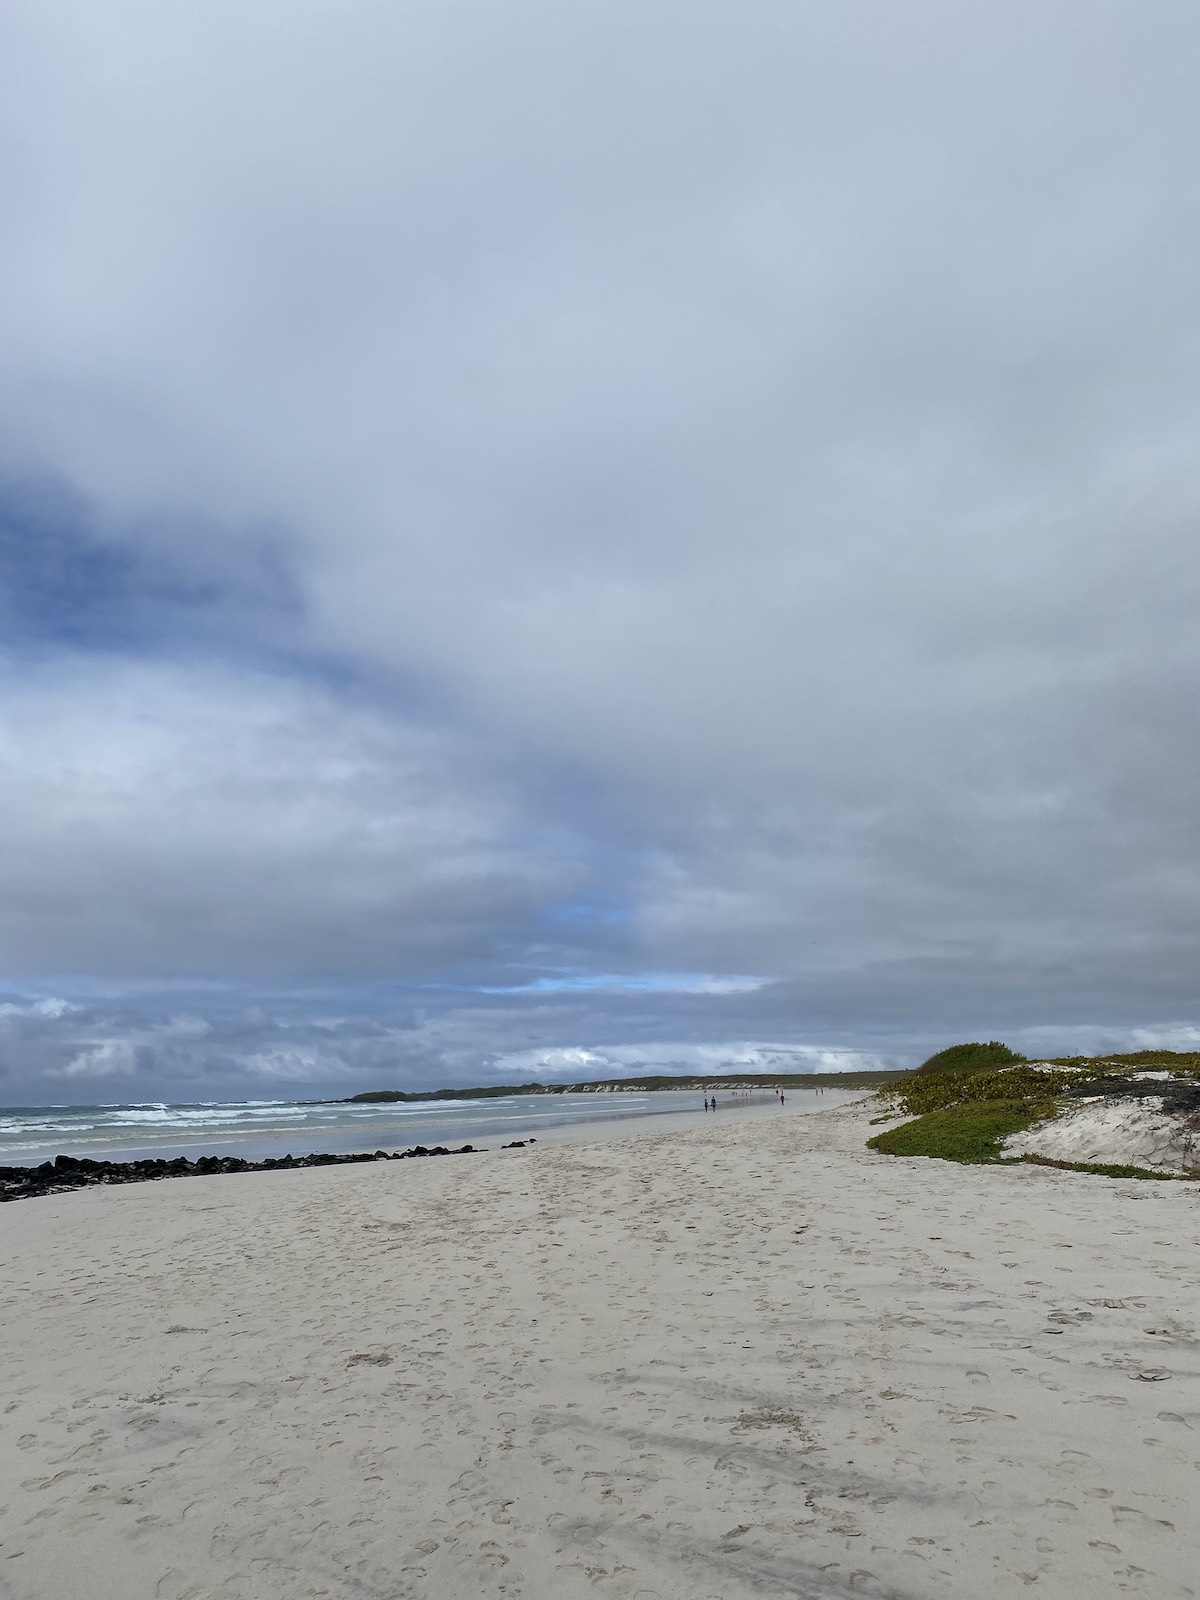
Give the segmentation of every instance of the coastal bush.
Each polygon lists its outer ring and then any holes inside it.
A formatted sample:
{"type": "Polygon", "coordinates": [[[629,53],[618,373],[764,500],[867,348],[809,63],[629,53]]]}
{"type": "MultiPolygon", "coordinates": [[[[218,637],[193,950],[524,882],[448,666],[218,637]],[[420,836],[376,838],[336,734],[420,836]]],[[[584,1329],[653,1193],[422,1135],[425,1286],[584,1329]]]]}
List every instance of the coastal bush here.
{"type": "Polygon", "coordinates": [[[1001,1102],[1032,1102],[1040,1107],[1050,1102],[1079,1076],[1074,1069],[1020,1063],[1015,1065],[989,1069],[971,1067],[956,1071],[948,1070],[928,1075],[916,1073],[887,1085],[881,1093],[893,1100],[900,1111],[915,1116],[960,1105],[1001,1102]]]}
{"type": "Polygon", "coordinates": [[[1041,1063],[1034,1065],[999,1041],[953,1046],[931,1058],[921,1069],[889,1084],[879,1095],[893,1112],[917,1119],[868,1140],[868,1146],[888,1155],[929,1157],[968,1163],[1003,1161],[1002,1142],[1006,1137],[1056,1113],[1055,1099],[1079,1076],[1075,1069],[1041,1063]]]}
{"type": "MultiPolygon", "coordinates": [[[[1069,1091],[1126,1092],[1121,1080],[1138,1071],[1169,1072],[1175,1080],[1200,1078],[1200,1053],[1148,1051],[1099,1058],[1079,1057],[1029,1063],[998,1041],[958,1046],[934,1056],[920,1069],[890,1083],[879,1091],[879,1101],[893,1115],[905,1115],[917,1119],[870,1139],[869,1147],[894,1155],[928,1156],[966,1162],[1006,1160],[1001,1151],[1002,1139],[1039,1121],[1057,1115],[1069,1091]]],[[[1083,1164],[1080,1169],[1117,1177],[1147,1176],[1141,1169],[1083,1164]]],[[[1145,1094],[1145,1085],[1134,1082],[1130,1090],[1145,1094]]],[[[1055,1162],[1059,1166],[1074,1168],[1076,1164],[1055,1162]]]]}
{"type": "Polygon", "coordinates": [[[1019,1100],[993,1100],[958,1105],[932,1111],[898,1127],[867,1140],[868,1147],[885,1154],[912,1157],[920,1156],[969,1164],[990,1163],[1016,1159],[1003,1157],[1002,1142],[1008,1135],[1021,1131],[1037,1120],[1040,1111],[1019,1100]]]}
{"type": "Polygon", "coordinates": [[[1014,1051],[999,1040],[985,1042],[969,1042],[948,1047],[930,1057],[916,1071],[923,1073],[937,1073],[1000,1067],[1025,1061],[1026,1057],[1014,1051]]]}

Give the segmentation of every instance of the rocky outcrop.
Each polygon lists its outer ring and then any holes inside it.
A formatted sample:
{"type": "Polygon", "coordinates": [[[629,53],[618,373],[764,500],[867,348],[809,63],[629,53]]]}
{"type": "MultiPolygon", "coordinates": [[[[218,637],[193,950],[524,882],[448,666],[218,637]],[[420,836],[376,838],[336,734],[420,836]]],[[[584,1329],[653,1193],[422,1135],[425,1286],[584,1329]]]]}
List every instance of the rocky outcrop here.
{"type": "Polygon", "coordinates": [[[194,1161],[183,1156],[172,1159],[150,1158],[127,1163],[61,1155],[36,1167],[0,1166],[0,1202],[29,1198],[95,1185],[116,1185],[161,1180],[167,1178],[358,1164],[480,1152],[468,1143],[458,1149],[418,1146],[405,1151],[343,1154],[319,1153],[251,1161],[235,1157],[202,1156],[194,1161]]]}

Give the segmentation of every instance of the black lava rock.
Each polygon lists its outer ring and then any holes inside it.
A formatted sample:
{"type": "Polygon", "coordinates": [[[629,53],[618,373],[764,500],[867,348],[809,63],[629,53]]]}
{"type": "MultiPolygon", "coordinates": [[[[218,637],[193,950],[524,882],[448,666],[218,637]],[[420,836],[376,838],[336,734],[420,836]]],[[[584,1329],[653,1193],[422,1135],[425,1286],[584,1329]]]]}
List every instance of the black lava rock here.
{"type": "Polygon", "coordinates": [[[383,1151],[338,1154],[317,1152],[298,1158],[289,1153],[283,1157],[251,1161],[236,1157],[201,1156],[194,1161],[184,1156],[173,1158],[144,1158],[129,1162],[116,1162],[60,1155],[35,1167],[0,1166],[0,1203],[67,1191],[81,1187],[153,1181],[174,1177],[212,1175],[355,1164],[420,1157],[483,1153],[466,1143],[455,1152],[442,1145],[431,1149],[423,1146],[389,1154],[383,1151]]]}

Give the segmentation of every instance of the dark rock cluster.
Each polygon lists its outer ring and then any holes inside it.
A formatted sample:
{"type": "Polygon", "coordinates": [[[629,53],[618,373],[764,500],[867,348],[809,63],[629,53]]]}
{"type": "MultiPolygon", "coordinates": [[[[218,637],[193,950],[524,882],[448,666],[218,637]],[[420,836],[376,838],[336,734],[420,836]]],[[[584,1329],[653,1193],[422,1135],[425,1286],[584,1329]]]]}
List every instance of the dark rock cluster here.
{"type": "Polygon", "coordinates": [[[1132,1077],[1110,1076],[1071,1086],[1063,1092],[1071,1098],[1117,1097],[1138,1099],[1161,1098],[1163,1111],[1186,1114],[1200,1111],[1200,1082],[1193,1078],[1151,1079],[1132,1077]]]}
{"type": "Polygon", "coordinates": [[[527,1144],[530,1145],[537,1143],[536,1139],[531,1137],[529,1140],[515,1140],[508,1144],[502,1146],[501,1148],[505,1150],[512,1149],[521,1149],[525,1148],[527,1144]]]}
{"type": "Polygon", "coordinates": [[[407,1151],[339,1154],[323,1153],[251,1161],[235,1157],[203,1156],[194,1161],[182,1156],[171,1160],[161,1158],[119,1162],[61,1155],[36,1167],[0,1167],[0,1202],[29,1198],[87,1186],[125,1184],[179,1177],[258,1171],[286,1170],[479,1152],[468,1143],[458,1149],[418,1146],[407,1151]]]}

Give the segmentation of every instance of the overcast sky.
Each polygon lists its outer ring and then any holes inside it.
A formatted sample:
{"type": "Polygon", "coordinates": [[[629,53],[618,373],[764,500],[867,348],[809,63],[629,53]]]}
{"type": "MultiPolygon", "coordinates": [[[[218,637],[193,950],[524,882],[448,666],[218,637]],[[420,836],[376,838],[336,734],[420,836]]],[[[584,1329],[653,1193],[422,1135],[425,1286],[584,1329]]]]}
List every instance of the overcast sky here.
{"type": "Polygon", "coordinates": [[[665,1065],[902,1063],[958,1038],[999,1036],[1034,1051],[1200,1040],[1200,14],[1192,1],[663,0],[7,0],[0,27],[0,1098],[14,1102],[339,1092],[380,1085],[598,1076],[665,1065]]]}

